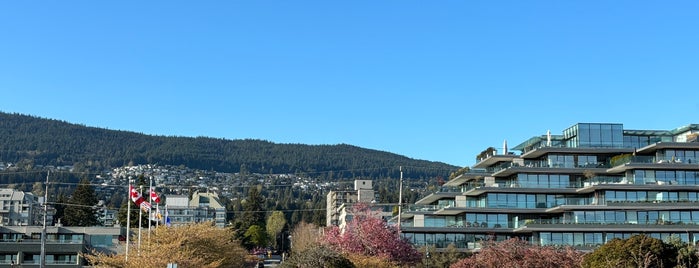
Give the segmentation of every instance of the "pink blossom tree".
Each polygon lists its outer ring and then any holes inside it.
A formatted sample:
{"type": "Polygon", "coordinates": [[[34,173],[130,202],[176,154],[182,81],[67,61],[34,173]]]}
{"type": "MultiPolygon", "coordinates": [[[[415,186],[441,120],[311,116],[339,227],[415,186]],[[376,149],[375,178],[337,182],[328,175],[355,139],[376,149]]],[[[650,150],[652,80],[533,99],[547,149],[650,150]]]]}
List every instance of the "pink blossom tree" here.
{"type": "Polygon", "coordinates": [[[525,241],[515,238],[504,241],[498,242],[488,241],[481,251],[452,265],[451,268],[489,268],[493,267],[504,268],[517,268],[521,267],[538,268],[558,267],[565,268],[577,268],[581,267],[584,254],[569,247],[565,248],[544,247],[532,245],[525,241]]]}
{"type": "Polygon", "coordinates": [[[384,258],[389,261],[401,265],[413,264],[420,261],[422,257],[420,253],[414,248],[412,244],[400,236],[399,230],[395,227],[387,224],[380,216],[378,212],[374,211],[366,204],[358,203],[352,208],[353,218],[347,224],[344,231],[337,227],[328,227],[325,232],[323,239],[330,247],[341,252],[349,254],[357,254],[367,256],[374,256],[384,258]]]}

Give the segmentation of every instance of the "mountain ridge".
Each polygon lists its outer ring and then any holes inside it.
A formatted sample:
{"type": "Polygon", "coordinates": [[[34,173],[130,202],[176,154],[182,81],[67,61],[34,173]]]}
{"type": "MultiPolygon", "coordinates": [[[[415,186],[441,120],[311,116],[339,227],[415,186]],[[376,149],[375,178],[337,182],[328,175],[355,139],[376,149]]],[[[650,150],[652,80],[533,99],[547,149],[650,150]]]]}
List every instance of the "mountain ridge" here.
{"type": "Polygon", "coordinates": [[[153,135],[123,130],[114,130],[77,124],[55,119],[42,118],[37,116],[15,113],[0,112],[0,161],[13,162],[26,161],[33,165],[77,165],[80,169],[95,170],[103,170],[124,165],[153,163],[175,165],[182,165],[193,168],[226,172],[285,173],[304,173],[327,179],[359,177],[373,178],[398,177],[398,167],[402,166],[407,177],[420,178],[446,177],[460,167],[440,162],[414,159],[385,151],[364,148],[344,143],[332,145],[312,145],[297,143],[279,143],[258,139],[229,139],[200,136],[196,137],[153,135]]]}

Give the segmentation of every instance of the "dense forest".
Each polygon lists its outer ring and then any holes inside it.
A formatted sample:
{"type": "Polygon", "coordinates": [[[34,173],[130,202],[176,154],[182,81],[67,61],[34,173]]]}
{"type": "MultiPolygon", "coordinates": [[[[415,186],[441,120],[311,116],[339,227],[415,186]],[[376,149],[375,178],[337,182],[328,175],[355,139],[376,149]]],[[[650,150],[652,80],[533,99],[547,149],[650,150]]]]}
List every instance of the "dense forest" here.
{"type": "MultiPolygon", "coordinates": [[[[49,186],[49,200],[64,200],[73,194],[76,183],[82,179],[107,172],[117,167],[147,164],[181,166],[193,169],[242,174],[296,174],[319,181],[348,181],[354,179],[372,179],[377,193],[377,203],[394,203],[398,202],[399,166],[403,166],[404,188],[413,190],[403,192],[404,203],[413,203],[423,194],[435,190],[446,178],[458,171],[459,167],[437,162],[412,159],[401,155],[344,144],[332,145],[279,144],[267,141],[250,139],[234,140],[205,137],[156,136],[133,132],[92,127],[33,116],[0,112],[0,162],[13,163],[14,172],[0,172],[0,184],[6,187],[39,193],[43,191],[43,182],[48,174],[38,171],[47,166],[71,166],[71,172],[61,171],[51,175],[52,182],[49,186]]],[[[324,224],[325,191],[308,191],[298,188],[255,185],[263,199],[260,205],[261,211],[284,211],[290,226],[302,221],[324,224]]],[[[235,198],[222,200],[229,209],[229,221],[237,221],[244,209],[242,199],[235,198]]],[[[110,209],[118,208],[124,204],[125,194],[117,194],[107,198],[102,196],[110,209]]],[[[242,188],[240,195],[247,196],[247,188],[242,188]]]]}
{"type": "Polygon", "coordinates": [[[79,170],[100,172],[115,167],[137,164],[183,165],[190,168],[226,172],[239,172],[242,168],[247,172],[264,174],[285,173],[316,173],[324,179],[363,177],[373,179],[399,176],[397,169],[388,167],[409,166],[404,175],[409,178],[424,179],[439,177],[446,177],[458,167],[439,162],[412,159],[407,157],[387,152],[362,148],[346,144],[330,145],[280,144],[256,139],[233,140],[205,137],[156,136],[132,132],[91,127],[52,119],[46,119],[33,116],[0,112],[0,161],[33,165],[74,166],[79,170]]]}

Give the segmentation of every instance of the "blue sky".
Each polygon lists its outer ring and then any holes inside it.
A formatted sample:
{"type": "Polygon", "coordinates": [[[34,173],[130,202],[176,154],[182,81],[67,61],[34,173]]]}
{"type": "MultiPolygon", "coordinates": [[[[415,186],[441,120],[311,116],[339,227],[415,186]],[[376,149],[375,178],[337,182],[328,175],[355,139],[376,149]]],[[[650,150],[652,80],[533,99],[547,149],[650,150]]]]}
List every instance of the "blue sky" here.
{"type": "Polygon", "coordinates": [[[544,135],[549,128],[554,135],[577,122],[600,122],[623,123],[626,129],[671,129],[699,121],[699,1],[413,1],[0,1],[0,111],[31,115],[104,128],[170,136],[203,136],[233,139],[261,139],[279,143],[326,144],[344,143],[404,155],[413,158],[466,166],[474,165],[476,155],[489,146],[500,148],[506,138],[510,148],[535,135],[544,135]]]}

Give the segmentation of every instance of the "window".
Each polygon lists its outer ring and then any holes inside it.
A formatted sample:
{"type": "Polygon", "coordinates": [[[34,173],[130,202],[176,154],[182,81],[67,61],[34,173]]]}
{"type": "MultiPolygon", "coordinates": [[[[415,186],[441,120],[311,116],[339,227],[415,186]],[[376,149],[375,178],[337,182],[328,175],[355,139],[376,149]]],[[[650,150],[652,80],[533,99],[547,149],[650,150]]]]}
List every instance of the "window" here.
{"type": "Polygon", "coordinates": [[[40,260],[40,254],[38,253],[35,254],[31,253],[24,253],[22,263],[30,264],[31,263],[35,264],[39,264],[40,260]]]}

